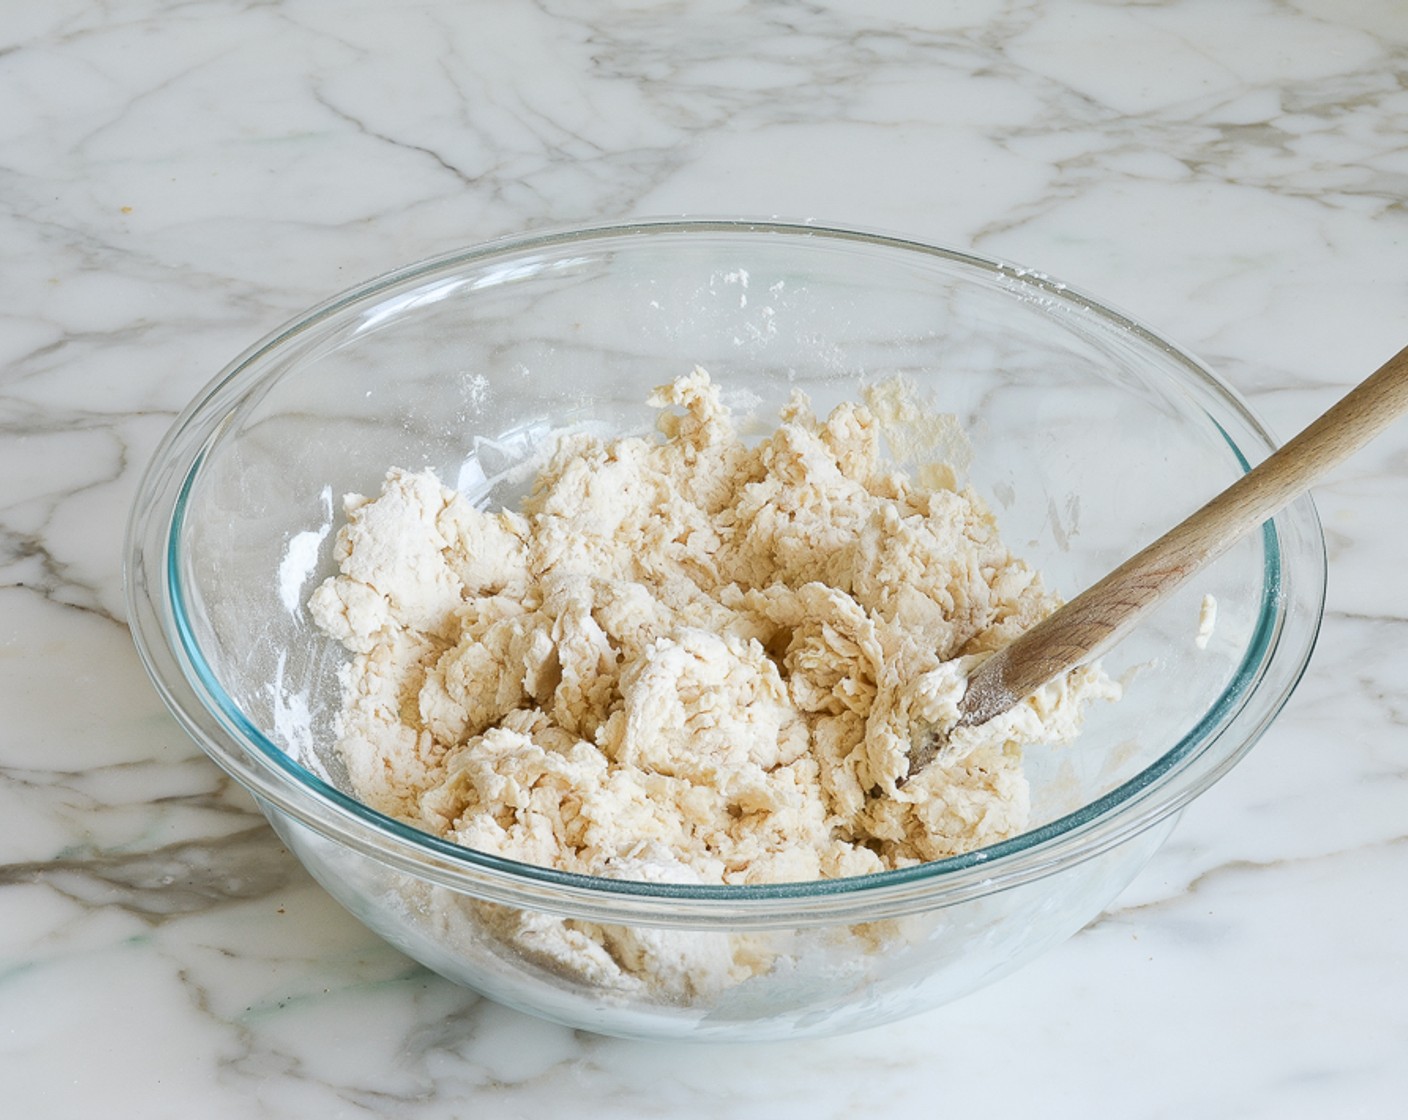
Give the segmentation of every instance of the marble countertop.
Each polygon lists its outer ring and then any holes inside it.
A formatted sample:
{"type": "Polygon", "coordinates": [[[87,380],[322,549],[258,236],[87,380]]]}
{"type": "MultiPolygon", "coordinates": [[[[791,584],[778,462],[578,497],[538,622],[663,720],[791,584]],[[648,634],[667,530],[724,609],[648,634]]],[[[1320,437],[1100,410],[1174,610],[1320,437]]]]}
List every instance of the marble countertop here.
{"type": "Polygon", "coordinates": [[[0,1110],[15,1117],[790,1117],[988,1115],[1265,1118],[1400,1115],[1408,1087],[1408,594],[1402,574],[1408,429],[1396,429],[1317,489],[1331,560],[1328,610],[1318,650],[1296,697],[1250,757],[1187,812],[1173,839],[1110,911],[1058,950],[987,990],[922,1017],[848,1038],[751,1048],[646,1045],[574,1033],[500,1008],[415,966],[340,911],[284,851],[248,798],[187,741],[146,681],[123,621],[121,535],[141,469],[175,414],[228,359],[301,308],[387,267],[508,232],[599,219],[671,214],[774,214],[883,228],[1040,267],[1153,323],[1214,365],[1281,434],[1298,428],[1408,339],[1408,9],[1398,0],[1106,0],[823,0],[282,2],[8,4],[0,23],[0,964],[0,1110]]]}

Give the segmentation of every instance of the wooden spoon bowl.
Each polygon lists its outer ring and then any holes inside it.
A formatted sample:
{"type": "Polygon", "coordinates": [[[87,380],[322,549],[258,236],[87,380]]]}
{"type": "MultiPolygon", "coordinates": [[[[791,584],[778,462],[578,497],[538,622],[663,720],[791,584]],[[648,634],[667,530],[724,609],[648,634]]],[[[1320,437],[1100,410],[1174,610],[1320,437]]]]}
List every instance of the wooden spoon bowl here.
{"type": "Polygon", "coordinates": [[[915,736],[909,767],[910,776],[929,764],[945,746],[954,727],[979,725],[1005,712],[1046,683],[1103,653],[1189,578],[1307,489],[1313,482],[1384,431],[1408,409],[1408,350],[1406,346],[1292,440],[1172,529],[980,665],[970,677],[956,724],[946,728],[922,727],[915,736]]]}

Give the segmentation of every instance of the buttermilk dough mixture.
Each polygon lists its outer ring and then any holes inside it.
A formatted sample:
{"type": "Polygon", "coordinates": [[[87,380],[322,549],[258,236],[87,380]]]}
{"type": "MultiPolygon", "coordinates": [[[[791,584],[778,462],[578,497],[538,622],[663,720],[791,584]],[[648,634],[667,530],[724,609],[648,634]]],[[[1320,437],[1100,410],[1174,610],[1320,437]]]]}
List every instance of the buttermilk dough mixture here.
{"type": "MultiPolygon", "coordinates": [[[[741,441],[709,375],[698,369],[653,393],[660,437],[607,440],[579,433],[562,437],[520,511],[481,511],[427,472],[390,471],[378,498],[348,495],[335,553],[340,570],[312,595],[312,617],[356,655],[345,671],[339,747],[357,796],[378,810],[472,849],[585,875],[705,884],[759,884],[871,873],[961,853],[1015,834],[1025,825],[1029,799],[1020,759],[1023,744],[1069,740],[1078,730],[1084,700],[1118,692],[1098,669],[1081,668],[985,726],[959,730],[937,762],[905,780],[915,728],[954,721],[968,670],[1059,605],[1032,568],[1008,552],[984,503],[937,464],[908,477],[882,459],[882,427],[909,407],[902,394],[871,392],[868,405],[842,404],[821,421],[797,394],[775,431],[753,447],[741,441]]],[[[760,970],[744,945],[701,950],[680,933],[666,952],[669,931],[625,932],[496,909],[505,938],[564,971],[606,983],[664,986],[678,997],[760,970]]]]}
{"type": "Polygon", "coordinates": [[[875,408],[845,403],[819,421],[799,394],[782,413],[778,429],[752,448],[742,443],[707,374],[699,369],[652,394],[662,438],[563,437],[520,511],[480,511],[430,473],[389,472],[379,498],[348,495],[335,553],[341,570],[312,596],[314,620],[356,655],[346,674],[340,749],[358,797],[379,810],[468,847],[566,871],[749,885],[870,873],[952,855],[1008,837],[1024,827],[1028,797],[1019,759],[1023,743],[1069,740],[1079,730],[1082,700],[1115,692],[1099,670],[1078,669],[995,722],[958,732],[944,758],[905,782],[914,729],[954,720],[968,669],[1059,605],[1032,568],[1008,552],[985,505],[943,470],[920,471],[929,486],[886,467],[875,408]]]}

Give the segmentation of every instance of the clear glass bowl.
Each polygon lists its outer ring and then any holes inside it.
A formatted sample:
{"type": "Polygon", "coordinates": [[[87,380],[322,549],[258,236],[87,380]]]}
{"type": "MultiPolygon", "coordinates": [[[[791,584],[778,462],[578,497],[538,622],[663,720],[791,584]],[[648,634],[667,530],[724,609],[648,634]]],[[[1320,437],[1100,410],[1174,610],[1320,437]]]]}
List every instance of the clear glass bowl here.
{"type": "Polygon", "coordinates": [[[458,848],[378,814],[351,798],[330,736],[345,653],[311,626],[304,603],[331,566],[336,501],[347,491],[374,493],[388,466],[432,467],[480,504],[515,504],[520,493],[503,477],[567,423],[619,434],[648,428],[647,389],[701,364],[768,418],[799,387],[822,409],[857,396],[860,384],[901,372],[966,426],[975,449],[969,479],[994,507],[1007,543],[1069,596],[1176,522],[1274,448],[1273,440],[1237,397],[1196,360],[1136,322],[1034,271],[891,237],[821,226],[720,220],[643,222],[500,241],[411,266],[332,299],[259,343],[222,372],[177,421],[149,467],[132,515],[128,544],[129,613],[140,654],[168,706],[207,753],[252,792],[289,849],[358,918],[415,959],[502,1002],[575,1027],[641,1038],[772,1039],[851,1031],[936,1006],[1005,974],[1083,927],[1132,879],[1172,829],[1178,810],[1227,771],[1267,727],[1301,676],[1318,630],[1325,580],[1324,542],[1310,499],[1299,500],[1209,568],[1104,660],[1128,685],[1120,704],[1096,704],[1076,745],[1028,751],[1033,827],[985,850],[905,870],[844,880],[738,887],[638,883],[568,875],[458,848]],[[591,928],[618,958],[611,977],[554,957],[523,931],[591,928]],[[655,983],[664,968],[689,971],[747,938],[757,975],[725,985],[655,983]],[[1217,598],[1217,627],[1205,650],[1194,641],[1203,595],[1217,598]]]}

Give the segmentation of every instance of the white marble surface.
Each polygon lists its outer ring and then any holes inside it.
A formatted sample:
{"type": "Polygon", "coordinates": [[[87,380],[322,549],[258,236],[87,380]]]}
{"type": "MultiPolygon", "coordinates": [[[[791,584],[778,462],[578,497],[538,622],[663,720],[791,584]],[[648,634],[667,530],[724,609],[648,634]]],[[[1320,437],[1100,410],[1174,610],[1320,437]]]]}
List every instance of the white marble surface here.
{"type": "Polygon", "coordinates": [[[852,1038],[768,1047],[651,1046],[575,1034],[496,1007],[429,974],[374,939],[314,886],[230,782],[177,730],[142,673],[122,619],[120,536],[141,467],[176,411],[235,353],[302,307],[385,267],[501,233],[591,219],[675,213],[775,214],[877,226],[1035,265],[1140,314],[1217,366],[1280,432],[1290,432],[1408,339],[1408,8],[1399,0],[958,0],[656,0],[206,1],[54,0],[0,11],[0,925],[0,1114],[18,1117],[390,1117],[994,1115],[1264,1118],[1401,1115],[1408,1092],[1408,592],[1401,581],[1408,430],[1398,428],[1317,491],[1332,554],[1329,611],[1312,669],[1285,714],[1247,761],[1188,812],[1174,839],[1110,913],[1038,963],[955,1006],[852,1038]]]}

